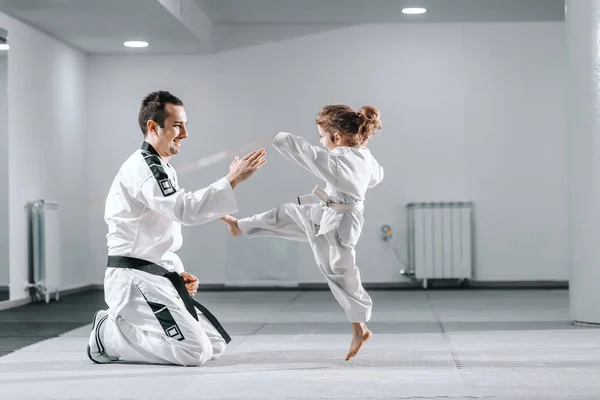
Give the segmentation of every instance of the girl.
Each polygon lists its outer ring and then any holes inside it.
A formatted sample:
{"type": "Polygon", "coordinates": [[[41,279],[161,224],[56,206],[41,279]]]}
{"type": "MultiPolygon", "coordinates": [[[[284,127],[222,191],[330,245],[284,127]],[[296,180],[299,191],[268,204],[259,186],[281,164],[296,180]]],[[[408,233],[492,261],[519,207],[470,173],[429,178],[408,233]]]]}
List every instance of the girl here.
{"type": "Polygon", "coordinates": [[[311,195],[306,195],[298,198],[298,204],[285,203],[269,211],[239,220],[229,215],[221,218],[228,226],[229,233],[233,236],[244,234],[250,238],[263,237],[273,237],[308,242],[312,248],[316,262],[324,276],[334,296],[344,311],[352,326],[353,335],[346,361],[355,356],[372,334],[365,324],[371,318],[372,300],[362,286],[359,270],[355,264],[355,248],[363,226],[363,202],[367,190],[379,184],[383,178],[383,169],[366,147],[368,140],[382,127],[378,110],[366,105],[356,112],[346,105],[327,105],[321,109],[316,119],[321,144],[326,150],[310,144],[303,138],[284,132],[278,133],[271,144],[283,155],[327,183],[324,191],[317,186],[311,195]]]}

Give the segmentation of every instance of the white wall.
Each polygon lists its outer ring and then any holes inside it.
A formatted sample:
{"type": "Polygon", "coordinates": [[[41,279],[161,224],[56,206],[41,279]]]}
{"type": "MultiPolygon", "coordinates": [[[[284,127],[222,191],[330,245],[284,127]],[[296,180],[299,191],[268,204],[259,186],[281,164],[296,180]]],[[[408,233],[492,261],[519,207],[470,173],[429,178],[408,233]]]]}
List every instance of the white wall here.
{"type": "Polygon", "coordinates": [[[9,127],[8,158],[9,166],[10,254],[10,266],[11,300],[28,296],[23,289],[28,277],[27,222],[24,207],[27,202],[41,198],[58,201],[61,209],[61,247],[63,266],[61,271],[65,288],[89,285],[91,265],[89,259],[86,194],[86,140],[89,134],[86,130],[86,87],[87,59],[85,54],[39,32],[0,12],[0,26],[8,30],[10,45],[8,64],[10,93],[8,97],[9,127]]]}
{"type": "MultiPolygon", "coordinates": [[[[318,181],[274,152],[267,141],[280,130],[295,132],[318,144],[314,118],[321,104],[341,102],[357,107],[369,103],[381,109],[385,129],[369,143],[372,151],[386,169],[386,180],[367,195],[365,231],[356,251],[364,282],[399,281],[401,267],[380,239],[380,225],[390,223],[393,227],[397,252],[405,258],[405,204],[412,201],[473,200],[477,208],[477,280],[566,280],[566,142],[563,82],[563,25],[559,23],[518,24],[365,25],[318,32],[251,47],[236,46],[236,41],[248,43],[253,28],[239,28],[218,38],[232,50],[208,56],[91,57],[89,61],[88,112],[88,188],[92,202],[89,209],[92,262],[97,268],[93,280],[101,284],[106,258],[103,199],[119,166],[143,141],[136,120],[140,99],[151,90],[166,89],[181,97],[186,104],[192,133],[173,163],[181,172],[195,160],[257,140],[269,147],[268,163],[254,178],[237,189],[241,217],[260,212],[311,190],[318,181]]],[[[220,220],[200,227],[186,228],[181,256],[189,270],[197,274],[203,283],[322,282],[307,245],[280,240],[229,238],[220,220]]],[[[191,190],[202,187],[226,174],[230,159],[179,176],[184,187],[191,190]]],[[[281,27],[267,35],[263,26],[261,36],[286,37],[281,27]]]]}
{"type": "Polygon", "coordinates": [[[1,162],[0,167],[0,288],[5,288],[9,286],[9,241],[8,200],[8,187],[9,183],[8,178],[8,146],[7,97],[7,58],[5,52],[0,52],[0,158],[1,162]]]}

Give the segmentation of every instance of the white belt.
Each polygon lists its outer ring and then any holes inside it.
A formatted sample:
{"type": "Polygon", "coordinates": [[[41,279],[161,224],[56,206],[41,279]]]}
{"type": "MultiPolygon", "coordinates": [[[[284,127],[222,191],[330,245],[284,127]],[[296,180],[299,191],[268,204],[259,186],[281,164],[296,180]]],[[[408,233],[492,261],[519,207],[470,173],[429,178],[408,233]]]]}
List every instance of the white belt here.
{"type": "Polygon", "coordinates": [[[333,203],[329,198],[326,192],[317,185],[313,191],[316,196],[324,202],[326,206],[336,211],[351,211],[358,210],[362,209],[363,205],[362,201],[356,202],[358,203],[347,204],[333,203]]]}

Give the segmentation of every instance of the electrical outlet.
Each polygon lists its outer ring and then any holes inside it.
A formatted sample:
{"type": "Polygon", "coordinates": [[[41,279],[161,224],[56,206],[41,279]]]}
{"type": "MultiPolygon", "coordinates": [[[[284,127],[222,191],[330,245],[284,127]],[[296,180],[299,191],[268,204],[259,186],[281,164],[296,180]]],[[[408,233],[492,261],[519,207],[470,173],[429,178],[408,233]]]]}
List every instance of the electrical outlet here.
{"type": "Polygon", "coordinates": [[[387,241],[391,240],[392,236],[392,230],[390,226],[388,225],[383,225],[381,228],[382,235],[382,239],[383,241],[387,241]]]}

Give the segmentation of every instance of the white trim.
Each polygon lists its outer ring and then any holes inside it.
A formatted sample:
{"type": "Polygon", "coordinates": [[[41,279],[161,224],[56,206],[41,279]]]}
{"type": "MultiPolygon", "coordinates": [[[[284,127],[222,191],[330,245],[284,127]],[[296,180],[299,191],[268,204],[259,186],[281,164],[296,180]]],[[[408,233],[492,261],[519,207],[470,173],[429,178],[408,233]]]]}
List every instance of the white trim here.
{"type": "MultiPolygon", "coordinates": [[[[79,285],[74,285],[66,288],[59,291],[60,296],[64,296],[71,295],[88,291],[92,291],[97,290],[99,285],[87,284],[79,285]]],[[[0,311],[21,306],[32,303],[31,299],[28,297],[19,299],[0,301],[0,311]]],[[[55,291],[50,294],[54,295],[55,291]]]]}
{"type": "MultiPolygon", "coordinates": [[[[264,287],[270,287],[274,288],[281,287],[298,287],[299,283],[295,281],[282,281],[260,280],[253,280],[251,281],[231,281],[224,283],[215,283],[214,285],[217,285],[227,287],[239,287],[237,286],[246,287],[257,287],[255,286],[264,287]]],[[[211,283],[205,282],[207,286],[213,285],[211,283]]]]}
{"type": "Polygon", "coordinates": [[[28,298],[23,298],[25,299],[9,300],[1,301],[0,304],[0,311],[17,307],[25,305],[30,303],[32,301],[28,298]]]}

